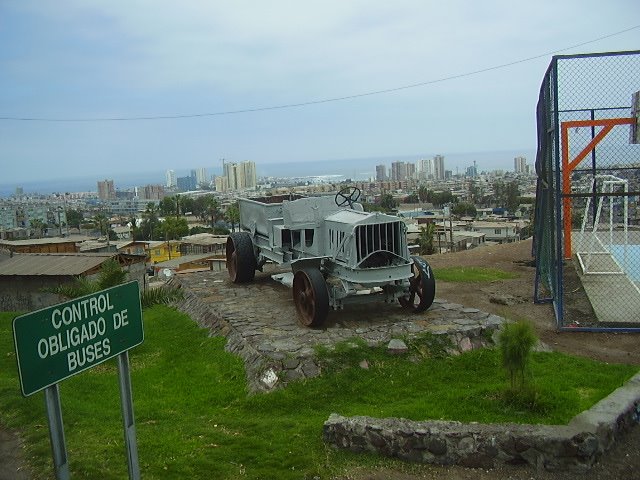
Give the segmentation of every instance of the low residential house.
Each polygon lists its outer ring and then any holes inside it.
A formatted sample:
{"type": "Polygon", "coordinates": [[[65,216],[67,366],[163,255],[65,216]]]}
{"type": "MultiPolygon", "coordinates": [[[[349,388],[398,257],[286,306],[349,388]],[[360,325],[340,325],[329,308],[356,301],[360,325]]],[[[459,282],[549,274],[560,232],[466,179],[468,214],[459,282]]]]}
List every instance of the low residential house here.
{"type": "Polygon", "coordinates": [[[20,311],[29,312],[65,301],[66,299],[56,294],[44,291],[48,288],[54,288],[62,284],[70,283],[77,277],[95,278],[98,274],[103,263],[112,258],[116,258],[127,273],[128,280],[138,280],[141,289],[145,288],[145,257],[111,253],[45,253],[23,254],[9,252],[4,249],[0,255],[0,311],[20,311]]]}
{"type": "Polygon", "coordinates": [[[132,238],[131,227],[127,226],[115,226],[117,227],[112,227],[112,231],[114,232],[116,236],[118,241],[130,240],[132,238]]]}
{"type": "Polygon", "coordinates": [[[518,224],[513,222],[487,221],[476,221],[471,224],[471,231],[473,231],[485,234],[485,239],[488,242],[503,243],[509,243],[519,240],[519,228],[518,224]]]}
{"type": "Polygon", "coordinates": [[[222,257],[226,255],[226,244],[228,236],[226,235],[216,235],[208,233],[201,233],[183,237],[182,236],[180,248],[181,255],[192,255],[211,254],[222,257]]]}
{"type": "Polygon", "coordinates": [[[79,243],[79,251],[83,253],[108,253],[117,251],[117,245],[112,241],[108,241],[104,239],[89,239],[79,243]]]}
{"type": "Polygon", "coordinates": [[[453,231],[454,244],[456,245],[457,249],[456,251],[472,249],[484,245],[486,238],[486,234],[481,232],[469,231],[453,231]]]}
{"type": "Polygon", "coordinates": [[[163,262],[177,258],[181,256],[180,247],[182,242],[178,241],[152,241],[147,243],[147,254],[150,260],[150,263],[154,265],[163,262]]]}
{"type": "Polygon", "coordinates": [[[144,241],[129,240],[131,241],[116,242],[118,252],[123,253],[135,255],[147,255],[148,247],[148,242],[144,241]]]}
{"type": "Polygon", "coordinates": [[[51,238],[30,239],[22,240],[0,240],[0,249],[5,249],[15,253],[73,253],[78,252],[77,241],[69,238],[53,237],[51,238]]]}

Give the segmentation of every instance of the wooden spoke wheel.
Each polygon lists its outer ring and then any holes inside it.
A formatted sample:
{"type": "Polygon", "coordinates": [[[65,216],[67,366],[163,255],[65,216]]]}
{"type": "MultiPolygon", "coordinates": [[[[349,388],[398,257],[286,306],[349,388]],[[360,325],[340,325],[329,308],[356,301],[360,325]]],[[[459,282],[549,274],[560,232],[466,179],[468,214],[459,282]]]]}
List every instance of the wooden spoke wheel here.
{"type": "Polygon", "coordinates": [[[413,261],[412,270],[413,275],[409,278],[410,283],[407,295],[399,298],[399,302],[403,307],[411,310],[415,313],[423,312],[431,306],[435,297],[435,278],[432,270],[428,263],[420,257],[414,257],[411,257],[413,261]]]}
{"type": "Polygon", "coordinates": [[[326,282],[322,274],[318,269],[312,268],[307,268],[295,272],[293,282],[293,298],[298,314],[300,323],[305,326],[310,327],[317,327],[323,324],[328,314],[329,304],[329,297],[326,282]]]}
{"type": "Polygon", "coordinates": [[[257,267],[252,240],[249,234],[245,232],[234,232],[229,235],[226,245],[226,263],[228,272],[231,280],[235,283],[245,283],[250,282],[254,279],[256,267],[257,267]]]}

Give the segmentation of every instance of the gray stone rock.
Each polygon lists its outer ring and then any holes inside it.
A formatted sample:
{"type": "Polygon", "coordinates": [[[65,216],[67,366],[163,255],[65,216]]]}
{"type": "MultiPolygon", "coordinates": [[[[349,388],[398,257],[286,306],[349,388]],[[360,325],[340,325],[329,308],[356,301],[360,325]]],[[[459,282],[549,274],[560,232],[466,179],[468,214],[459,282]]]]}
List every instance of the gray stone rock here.
{"type": "Polygon", "coordinates": [[[396,355],[400,355],[408,353],[408,348],[405,342],[399,339],[391,339],[387,346],[387,350],[389,354],[396,355]]]}

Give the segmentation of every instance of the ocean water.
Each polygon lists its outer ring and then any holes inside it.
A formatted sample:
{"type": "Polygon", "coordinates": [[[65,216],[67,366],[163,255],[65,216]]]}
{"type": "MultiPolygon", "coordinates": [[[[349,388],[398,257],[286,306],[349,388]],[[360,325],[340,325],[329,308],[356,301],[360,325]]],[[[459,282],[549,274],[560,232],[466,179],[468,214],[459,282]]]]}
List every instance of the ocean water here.
{"type": "MultiPolygon", "coordinates": [[[[397,161],[410,162],[414,163],[423,158],[432,158],[435,154],[418,154],[414,155],[404,155],[330,160],[280,163],[261,163],[256,160],[257,177],[306,177],[333,176],[338,181],[343,179],[364,180],[375,177],[375,166],[381,164],[386,165],[389,173],[391,163],[397,161]]],[[[34,181],[14,182],[10,183],[0,180],[0,198],[5,198],[15,193],[17,187],[21,187],[25,194],[49,194],[56,193],[97,191],[97,182],[106,179],[113,180],[117,191],[152,184],[165,184],[165,170],[130,173],[104,173],[34,181]]],[[[467,167],[473,166],[475,160],[479,172],[500,169],[507,171],[513,171],[513,159],[517,156],[526,156],[529,165],[533,166],[535,159],[533,150],[508,151],[445,154],[445,169],[457,173],[464,173],[467,167]]],[[[221,175],[221,166],[207,168],[207,175],[221,175]]],[[[188,176],[191,169],[174,169],[177,177],[188,176]]]]}

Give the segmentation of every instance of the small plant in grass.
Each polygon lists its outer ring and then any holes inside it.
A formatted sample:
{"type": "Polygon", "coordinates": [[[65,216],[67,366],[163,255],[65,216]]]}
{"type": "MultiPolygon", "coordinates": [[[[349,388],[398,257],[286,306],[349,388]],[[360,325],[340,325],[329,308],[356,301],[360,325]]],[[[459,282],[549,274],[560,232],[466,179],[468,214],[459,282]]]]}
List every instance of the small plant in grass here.
{"type": "Polygon", "coordinates": [[[143,291],[141,295],[141,304],[144,309],[158,304],[168,304],[175,301],[181,300],[183,297],[183,293],[181,289],[164,285],[163,286],[143,291]]]}
{"type": "Polygon", "coordinates": [[[523,321],[518,322],[505,324],[499,336],[499,344],[502,362],[503,367],[508,371],[510,378],[511,389],[515,391],[517,390],[524,391],[525,381],[526,377],[525,374],[531,353],[532,348],[538,340],[530,323],[523,321]]]}

